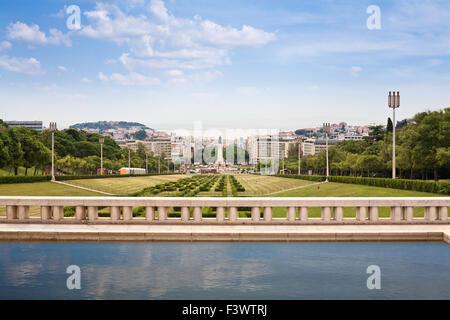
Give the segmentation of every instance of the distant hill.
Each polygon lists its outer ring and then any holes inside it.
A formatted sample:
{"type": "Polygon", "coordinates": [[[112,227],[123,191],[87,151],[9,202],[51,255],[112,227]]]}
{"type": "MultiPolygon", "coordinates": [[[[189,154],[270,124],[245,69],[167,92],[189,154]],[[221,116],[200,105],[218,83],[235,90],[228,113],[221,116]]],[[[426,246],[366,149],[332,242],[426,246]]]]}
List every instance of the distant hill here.
{"type": "Polygon", "coordinates": [[[100,132],[102,132],[109,129],[116,129],[123,128],[128,129],[132,127],[141,127],[141,129],[152,129],[142,124],[137,122],[115,121],[100,121],[96,122],[90,122],[74,124],[69,127],[75,129],[81,129],[79,130],[86,129],[97,130],[100,132]]]}

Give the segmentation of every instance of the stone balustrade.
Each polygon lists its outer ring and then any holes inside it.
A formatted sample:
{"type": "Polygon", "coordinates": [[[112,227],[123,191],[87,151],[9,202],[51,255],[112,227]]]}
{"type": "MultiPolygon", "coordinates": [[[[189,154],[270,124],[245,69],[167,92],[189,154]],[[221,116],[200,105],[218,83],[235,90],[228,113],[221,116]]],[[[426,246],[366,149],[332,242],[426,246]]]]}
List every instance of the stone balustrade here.
{"type": "Polygon", "coordinates": [[[126,197],[0,197],[0,207],[6,207],[6,216],[0,217],[0,222],[16,222],[45,221],[51,223],[147,223],[174,223],[253,224],[373,224],[427,223],[448,223],[448,208],[450,204],[450,197],[404,198],[283,198],[258,197],[241,198],[199,197],[193,198],[181,197],[150,197],[146,198],[126,197]],[[286,218],[273,218],[273,210],[280,207],[286,208],[286,218]],[[356,208],[356,216],[351,218],[344,217],[344,208],[356,208]],[[133,208],[144,207],[145,217],[133,217],[133,208]],[[75,213],[73,217],[64,217],[64,207],[75,207],[75,213]],[[204,207],[212,207],[216,217],[204,217],[203,212],[204,207]],[[390,208],[390,217],[379,218],[379,208],[390,208]],[[30,207],[40,207],[40,217],[30,217],[30,207]],[[175,207],[179,208],[180,216],[175,218],[168,217],[168,212],[175,207]],[[414,208],[424,208],[424,217],[418,218],[414,216],[414,208]],[[320,208],[320,217],[313,217],[309,212],[311,208],[320,208]],[[107,217],[99,217],[99,209],[109,208],[107,217]],[[241,211],[251,212],[249,218],[238,217],[241,211]]]}

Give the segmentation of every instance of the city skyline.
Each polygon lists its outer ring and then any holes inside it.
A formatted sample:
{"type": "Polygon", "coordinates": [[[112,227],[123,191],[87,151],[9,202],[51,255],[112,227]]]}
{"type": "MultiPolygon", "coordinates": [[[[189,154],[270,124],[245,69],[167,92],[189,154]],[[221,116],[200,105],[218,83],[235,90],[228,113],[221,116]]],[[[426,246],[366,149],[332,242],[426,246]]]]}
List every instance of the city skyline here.
{"type": "Polygon", "coordinates": [[[161,130],[190,129],[195,121],[202,121],[206,128],[247,128],[249,122],[263,128],[295,129],[319,125],[323,122],[345,121],[351,124],[385,124],[390,114],[387,105],[387,92],[393,90],[402,92],[402,106],[398,111],[398,119],[409,118],[418,112],[448,107],[450,74],[448,53],[450,3],[441,0],[427,1],[308,1],[300,3],[296,1],[242,3],[238,1],[215,1],[213,7],[200,0],[191,2],[151,0],[96,2],[87,0],[67,2],[45,0],[37,3],[23,1],[5,2],[0,5],[0,70],[1,118],[8,120],[31,120],[56,121],[61,129],[73,123],[109,119],[132,121],[145,118],[145,123],[161,130]],[[71,15],[66,11],[71,4],[80,7],[81,26],[79,30],[70,30],[66,24],[71,15]],[[373,5],[380,7],[380,29],[372,30],[367,27],[368,8],[373,5]]]}

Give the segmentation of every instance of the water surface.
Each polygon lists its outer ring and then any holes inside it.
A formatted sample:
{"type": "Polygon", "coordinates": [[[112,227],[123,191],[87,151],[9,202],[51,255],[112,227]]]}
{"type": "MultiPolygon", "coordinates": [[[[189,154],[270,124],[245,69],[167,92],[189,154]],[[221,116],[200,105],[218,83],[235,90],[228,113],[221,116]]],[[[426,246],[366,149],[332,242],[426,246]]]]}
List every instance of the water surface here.
{"type": "Polygon", "coordinates": [[[106,243],[0,242],[0,299],[313,299],[450,299],[450,246],[444,243],[240,243],[106,243]],[[68,290],[66,284],[68,276],[65,269],[70,265],[78,265],[81,270],[81,290],[68,290]],[[381,290],[369,290],[365,284],[369,275],[365,272],[369,265],[378,265],[381,269],[381,290]]]}

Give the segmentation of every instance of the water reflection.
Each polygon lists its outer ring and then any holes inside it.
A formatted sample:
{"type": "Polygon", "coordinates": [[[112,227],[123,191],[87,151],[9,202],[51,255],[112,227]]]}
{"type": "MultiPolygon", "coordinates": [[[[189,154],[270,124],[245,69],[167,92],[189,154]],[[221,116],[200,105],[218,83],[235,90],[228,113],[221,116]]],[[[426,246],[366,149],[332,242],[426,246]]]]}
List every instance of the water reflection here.
{"type": "Polygon", "coordinates": [[[368,299],[373,298],[450,299],[450,251],[448,245],[441,243],[214,243],[0,243],[0,299],[29,299],[181,299],[368,299]],[[365,285],[367,277],[366,268],[372,264],[380,265],[382,272],[382,290],[368,290],[365,285]],[[81,266],[82,290],[70,290],[66,289],[66,267],[73,264],[81,266]]]}

